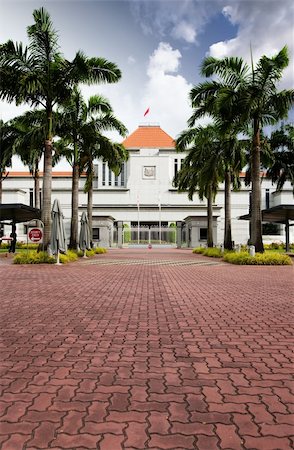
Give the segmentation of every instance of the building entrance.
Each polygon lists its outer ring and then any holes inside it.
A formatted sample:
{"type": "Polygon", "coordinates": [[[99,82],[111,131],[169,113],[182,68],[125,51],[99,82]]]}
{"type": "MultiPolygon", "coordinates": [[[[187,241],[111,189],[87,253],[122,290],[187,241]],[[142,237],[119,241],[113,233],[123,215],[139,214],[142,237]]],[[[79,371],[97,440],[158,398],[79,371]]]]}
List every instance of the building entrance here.
{"type": "Polygon", "coordinates": [[[155,222],[144,222],[140,223],[136,222],[132,222],[130,226],[125,224],[123,228],[123,247],[132,247],[145,245],[160,246],[172,247],[176,247],[176,224],[170,224],[170,225],[166,222],[161,223],[155,222]]]}

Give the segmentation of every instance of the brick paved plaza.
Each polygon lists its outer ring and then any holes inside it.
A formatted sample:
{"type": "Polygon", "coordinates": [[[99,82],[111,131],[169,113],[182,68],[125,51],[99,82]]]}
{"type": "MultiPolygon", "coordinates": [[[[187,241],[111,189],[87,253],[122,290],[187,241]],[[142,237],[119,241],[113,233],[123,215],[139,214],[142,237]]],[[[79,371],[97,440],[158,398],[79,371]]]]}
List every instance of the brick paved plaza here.
{"type": "Polygon", "coordinates": [[[293,333],[294,266],[276,267],[246,267],[229,265],[196,255],[187,250],[124,250],[113,250],[92,260],[84,260],[64,266],[14,266],[1,259],[0,264],[1,295],[1,401],[0,448],[4,450],[38,449],[99,449],[103,450],[138,449],[197,449],[201,450],[232,449],[284,450],[293,448],[294,414],[293,358],[293,333]]]}

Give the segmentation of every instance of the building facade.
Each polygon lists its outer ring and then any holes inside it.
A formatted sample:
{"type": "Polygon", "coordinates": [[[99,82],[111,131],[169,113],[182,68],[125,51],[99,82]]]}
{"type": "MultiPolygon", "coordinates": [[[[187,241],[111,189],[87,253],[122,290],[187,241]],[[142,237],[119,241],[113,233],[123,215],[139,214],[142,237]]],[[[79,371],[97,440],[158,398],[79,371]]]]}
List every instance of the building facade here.
{"type": "MultiPolygon", "coordinates": [[[[93,240],[100,246],[117,246],[118,237],[118,224],[124,225],[123,238],[125,245],[153,242],[160,244],[175,244],[176,232],[172,225],[182,224],[182,232],[181,239],[184,245],[192,247],[206,243],[207,220],[206,201],[200,201],[196,192],[191,202],[186,193],[179,193],[173,185],[173,178],[179,169],[186,154],[175,152],[175,141],[157,125],[141,125],[123,143],[129,152],[129,160],[124,163],[120,176],[115,176],[103,161],[97,161],[95,165],[95,175],[93,183],[93,240]]],[[[243,178],[241,189],[232,193],[232,238],[235,243],[246,244],[249,237],[249,222],[238,218],[248,213],[250,198],[250,187],[246,187],[243,178]]],[[[12,171],[3,183],[3,203],[21,203],[33,205],[33,180],[28,172],[16,172],[12,171]]],[[[71,210],[71,172],[58,172],[53,170],[52,193],[52,203],[55,198],[59,199],[65,219],[66,229],[69,237],[71,210]]],[[[278,193],[271,181],[264,178],[262,182],[262,209],[282,204],[293,204],[293,195],[290,183],[286,183],[282,192],[278,193]]],[[[221,184],[213,206],[213,223],[214,241],[216,245],[223,241],[224,229],[224,186],[221,184]]],[[[280,225],[264,226],[264,242],[284,241],[284,227],[280,225]]],[[[80,177],[79,196],[79,208],[80,214],[87,209],[87,196],[84,192],[85,176],[80,177]]],[[[18,239],[25,241],[26,224],[19,224],[17,231],[18,239]]],[[[294,242],[293,229],[291,226],[290,241],[294,242]]]]}

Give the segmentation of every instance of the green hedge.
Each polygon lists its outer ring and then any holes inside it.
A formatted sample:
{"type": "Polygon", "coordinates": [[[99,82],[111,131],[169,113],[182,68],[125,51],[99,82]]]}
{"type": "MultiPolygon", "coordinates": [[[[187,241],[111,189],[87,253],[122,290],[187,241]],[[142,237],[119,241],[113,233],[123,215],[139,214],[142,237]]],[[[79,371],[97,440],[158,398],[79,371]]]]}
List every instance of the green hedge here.
{"type": "Polygon", "coordinates": [[[207,248],[203,247],[197,247],[193,249],[192,252],[196,254],[202,254],[205,256],[211,257],[220,258],[224,255],[223,254],[219,248],[215,247],[211,247],[207,248]]]}
{"type": "Polygon", "coordinates": [[[56,261],[54,257],[50,256],[49,256],[47,252],[28,251],[28,252],[19,253],[14,256],[13,261],[14,264],[45,264],[43,263],[50,264],[54,264],[56,261]]]}
{"type": "Polygon", "coordinates": [[[193,249],[192,252],[192,253],[199,254],[203,254],[206,249],[207,248],[201,247],[197,247],[193,249]]]}
{"type": "MultiPolygon", "coordinates": [[[[47,252],[38,252],[35,250],[27,251],[29,252],[24,251],[15,255],[13,259],[13,264],[44,264],[42,263],[52,264],[56,263],[56,257],[52,256],[49,256],[47,252]]],[[[67,250],[66,254],[60,254],[59,259],[60,263],[65,264],[71,262],[77,261],[78,257],[82,257],[85,253],[82,251],[67,250]]],[[[106,248],[98,247],[90,250],[86,250],[86,256],[91,257],[96,255],[94,254],[101,254],[106,253],[106,248]]]]}
{"type": "MultiPolygon", "coordinates": [[[[17,242],[16,245],[16,249],[22,249],[35,250],[38,248],[39,244],[29,243],[27,244],[23,242],[17,242]]],[[[10,246],[10,242],[1,242],[0,247],[2,249],[8,249],[10,246]]]]}
{"type": "Polygon", "coordinates": [[[215,247],[213,248],[196,247],[191,251],[196,254],[201,254],[210,257],[223,258],[224,261],[229,263],[243,265],[292,265],[292,260],[288,255],[279,253],[270,252],[260,253],[256,253],[255,257],[250,256],[247,251],[242,251],[238,253],[231,251],[227,251],[225,250],[223,254],[220,249],[215,247]]]}
{"type": "Polygon", "coordinates": [[[76,252],[72,250],[68,250],[65,254],[61,254],[59,255],[59,259],[62,264],[66,264],[67,263],[76,261],[78,258],[78,256],[76,252]]]}
{"type": "Polygon", "coordinates": [[[16,244],[16,248],[22,249],[26,249],[28,248],[29,250],[33,250],[38,248],[40,244],[41,245],[43,244],[27,243],[22,241],[18,241],[16,244]]]}
{"type": "Polygon", "coordinates": [[[223,257],[223,252],[218,248],[206,248],[204,252],[203,253],[204,256],[212,257],[216,258],[220,258],[223,257]]]}
{"type": "MultiPolygon", "coordinates": [[[[86,255],[87,257],[91,257],[95,255],[96,254],[103,254],[107,252],[107,250],[105,248],[101,247],[97,247],[89,250],[86,250],[86,255]]],[[[75,253],[79,256],[77,257],[82,257],[84,256],[84,252],[83,250],[79,250],[75,253]]]]}
{"type": "Polygon", "coordinates": [[[230,263],[234,264],[243,265],[291,265],[292,263],[291,258],[287,255],[276,253],[257,253],[254,257],[249,255],[247,252],[243,252],[237,253],[231,252],[224,255],[223,260],[230,263]]]}
{"type": "Polygon", "coordinates": [[[103,254],[107,252],[107,250],[105,248],[101,247],[96,247],[94,250],[96,255],[97,254],[103,254]]]}

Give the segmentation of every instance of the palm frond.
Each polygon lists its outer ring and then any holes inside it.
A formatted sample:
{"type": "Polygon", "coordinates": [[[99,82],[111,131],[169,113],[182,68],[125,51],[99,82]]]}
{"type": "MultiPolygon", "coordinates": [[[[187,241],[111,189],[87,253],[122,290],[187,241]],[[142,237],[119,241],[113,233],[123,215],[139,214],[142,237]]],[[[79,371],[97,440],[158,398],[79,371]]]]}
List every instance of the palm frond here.
{"type": "Polygon", "coordinates": [[[228,79],[234,74],[236,81],[238,78],[239,82],[248,74],[249,68],[242,58],[236,57],[227,57],[223,59],[217,59],[212,56],[205,58],[201,66],[201,75],[206,77],[210,77],[214,75],[218,76],[224,80],[228,79]]]}

